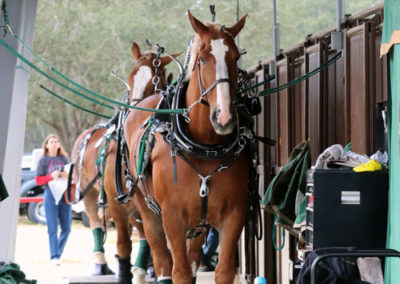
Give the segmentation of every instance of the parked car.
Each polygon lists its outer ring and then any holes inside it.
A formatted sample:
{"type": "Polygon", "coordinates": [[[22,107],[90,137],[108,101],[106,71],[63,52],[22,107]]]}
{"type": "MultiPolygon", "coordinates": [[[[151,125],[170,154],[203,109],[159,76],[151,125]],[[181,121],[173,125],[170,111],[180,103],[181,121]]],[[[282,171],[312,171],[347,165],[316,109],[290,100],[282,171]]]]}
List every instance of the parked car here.
{"type": "MultiPolygon", "coordinates": [[[[44,190],[41,186],[37,185],[35,180],[37,164],[42,152],[42,149],[34,149],[31,154],[24,154],[22,161],[21,187],[20,190],[20,214],[26,214],[29,220],[34,223],[40,223],[45,224],[46,220],[43,202],[43,194],[44,190]]],[[[80,203],[72,206],[73,210],[73,218],[82,220],[83,224],[89,228],[89,220],[83,205],[81,200],[80,203]]]]}

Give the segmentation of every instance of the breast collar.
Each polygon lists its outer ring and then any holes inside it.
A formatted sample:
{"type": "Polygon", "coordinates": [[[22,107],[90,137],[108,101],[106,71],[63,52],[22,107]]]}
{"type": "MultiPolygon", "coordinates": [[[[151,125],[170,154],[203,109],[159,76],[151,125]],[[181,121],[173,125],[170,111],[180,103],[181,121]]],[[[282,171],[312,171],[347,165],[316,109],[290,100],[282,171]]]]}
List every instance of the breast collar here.
{"type": "MultiPolygon", "coordinates": [[[[233,156],[237,157],[246,144],[245,137],[249,136],[249,133],[245,127],[241,127],[240,115],[236,111],[235,115],[237,120],[236,126],[232,134],[228,135],[225,142],[220,144],[205,144],[194,140],[184,133],[183,129],[185,122],[183,117],[177,114],[173,114],[166,117],[162,117],[155,115],[155,132],[160,132],[163,136],[165,142],[171,146],[173,151],[182,152],[201,159],[220,159],[229,158],[233,156]],[[168,121],[165,120],[169,117],[168,121]]],[[[172,104],[173,109],[184,104],[184,99],[187,89],[187,84],[185,84],[180,88],[179,88],[174,100],[168,103],[165,96],[159,104],[160,109],[172,104]]]]}

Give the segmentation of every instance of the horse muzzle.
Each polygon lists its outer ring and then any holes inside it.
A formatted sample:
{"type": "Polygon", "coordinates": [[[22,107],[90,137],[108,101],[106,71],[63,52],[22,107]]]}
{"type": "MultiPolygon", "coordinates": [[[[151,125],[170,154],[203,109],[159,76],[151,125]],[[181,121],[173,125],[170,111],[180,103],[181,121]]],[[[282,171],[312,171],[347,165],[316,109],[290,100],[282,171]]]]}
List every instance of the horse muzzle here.
{"type": "Polygon", "coordinates": [[[233,113],[231,111],[225,114],[221,112],[219,108],[218,108],[212,112],[211,117],[211,122],[214,129],[217,134],[222,135],[226,135],[231,134],[235,126],[235,116],[231,114],[233,113]]]}

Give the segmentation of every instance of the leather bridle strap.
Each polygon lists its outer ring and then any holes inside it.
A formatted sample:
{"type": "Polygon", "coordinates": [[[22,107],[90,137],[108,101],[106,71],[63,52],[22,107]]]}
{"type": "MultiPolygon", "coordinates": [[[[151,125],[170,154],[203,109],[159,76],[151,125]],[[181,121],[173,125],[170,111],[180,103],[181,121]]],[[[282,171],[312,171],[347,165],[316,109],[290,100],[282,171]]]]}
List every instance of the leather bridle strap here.
{"type": "Polygon", "coordinates": [[[202,99],[213,89],[219,84],[225,82],[230,83],[229,78],[224,78],[218,79],[210,86],[204,91],[203,92],[203,88],[201,80],[200,63],[198,63],[198,76],[200,91],[201,94],[200,97],[202,99]]]}
{"type": "Polygon", "coordinates": [[[81,193],[80,195],[80,199],[83,199],[87,193],[88,193],[90,189],[92,189],[94,185],[101,176],[101,172],[99,170],[96,175],[89,183],[86,187],[81,193]]]}
{"type": "Polygon", "coordinates": [[[207,106],[209,106],[209,103],[203,99],[205,96],[219,84],[225,82],[229,83],[230,82],[229,78],[223,78],[215,80],[204,92],[201,80],[200,67],[200,63],[198,63],[198,77],[200,92],[200,98],[197,100],[187,108],[187,113],[191,112],[190,111],[196,104],[201,103],[207,106]]]}

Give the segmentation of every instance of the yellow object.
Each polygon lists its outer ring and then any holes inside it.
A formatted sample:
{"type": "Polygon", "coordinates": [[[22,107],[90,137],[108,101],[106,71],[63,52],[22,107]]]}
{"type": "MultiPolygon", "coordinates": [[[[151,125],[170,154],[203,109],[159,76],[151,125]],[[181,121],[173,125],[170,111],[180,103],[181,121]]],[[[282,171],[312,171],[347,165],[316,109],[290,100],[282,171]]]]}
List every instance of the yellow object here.
{"type": "Polygon", "coordinates": [[[372,159],[368,162],[354,168],[353,167],[353,171],[358,172],[366,172],[366,171],[370,172],[382,170],[382,165],[377,161],[372,159]]]}

